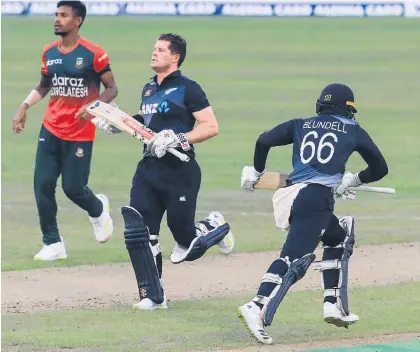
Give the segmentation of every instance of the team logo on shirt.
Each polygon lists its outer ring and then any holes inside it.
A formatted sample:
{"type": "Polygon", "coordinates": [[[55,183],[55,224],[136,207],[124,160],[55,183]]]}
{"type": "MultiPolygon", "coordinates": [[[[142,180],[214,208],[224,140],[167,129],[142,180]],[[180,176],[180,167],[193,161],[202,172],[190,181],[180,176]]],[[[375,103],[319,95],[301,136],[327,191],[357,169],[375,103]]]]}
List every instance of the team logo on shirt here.
{"type": "Polygon", "coordinates": [[[147,90],[144,95],[146,97],[150,96],[152,91],[153,90],[147,90]]]}
{"type": "Polygon", "coordinates": [[[80,69],[84,67],[84,62],[83,57],[78,57],[76,60],[76,62],[75,67],[79,69],[80,69]]]}
{"type": "Polygon", "coordinates": [[[75,154],[76,156],[80,158],[84,156],[84,153],[83,148],[78,148],[75,154]]]}

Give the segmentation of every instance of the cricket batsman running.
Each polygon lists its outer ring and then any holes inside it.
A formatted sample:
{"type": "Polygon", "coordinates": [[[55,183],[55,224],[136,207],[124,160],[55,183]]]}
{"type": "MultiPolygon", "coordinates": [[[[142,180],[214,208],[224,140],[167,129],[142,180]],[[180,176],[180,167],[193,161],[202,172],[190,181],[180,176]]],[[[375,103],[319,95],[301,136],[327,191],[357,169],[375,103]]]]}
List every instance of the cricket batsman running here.
{"type": "Polygon", "coordinates": [[[324,88],[316,104],[317,117],[293,119],[279,125],[261,135],[256,142],[253,167],[244,167],[241,183],[244,190],[253,191],[255,185],[264,173],[268,154],[271,147],[293,144],[293,170],[286,182],[287,187],[279,189],[273,197],[274,213],[277,227],[289,231],[279,258],[274,261],[264,275],[255,298],[238,308],[238,314],[254,338],[265,344],[272,344],[273,340],[265,331],[265,326],[270,326],[277,308],[291,286],[303,277],[311,264],[315,259],[314,251],[321,240],[323,245],[323,257],[318,266],[322,273],[322,281],[324,292],[324,321],[340,327],[346,327],[360,320],[358,316],[350,312],[347,291],[349,259],[352,254],[355,241],[355,219],[349,216],[338,219],[334,214],[334,194],[338,197],[354,199],[355,193],[350,188],[382,179],[388,172],[386,161],[377,147],[368,134],[355,120],[356,109],[352,90],[344,84],[331,84],[324,88]],[[366,169],[355,174],[347,173],[343,176],[348,159],[353,152],[358,152],[368,165],[366,169]]]}
{"type": "Polygon", "coordinates": [[[67,258],[66,248],[57,228],[57,205],[55,195],[57,179],[61,174],[63,191],[69,199],[87,212],[91,220],[97,241],[103,243],[109,240],[113,231],[113,223],[109,211],[109,202],[106,196],[102,194],[94,195],[87,185],[89,176],[95,130],[95,125],[90,122],[85,108],[92,100],[99,99],[105,102],[111,102],[117,95],[117,87],[111,70],[107,53],[100,47],[80,36],[78,32],[84,21],[86,14],[86,7],[81,1],[60,1],[57,5],[53,32],[62,38],[46,46],[42,52],[42,65],[40,82],[30,93],[21,105],[13,119],[13,133],[20,133],[24,130],[28,109],[42,99],[51,91],[51,95],[39,135],[35,167],[34,188],[44,246],[35,256],[35,260],[49,261],[67,258]],[[100,95],[101,81],[105,88],[100,95]]]}
{"type": "MultiPolygon", "coordinates": [[[[145,148],[143,158],[138,164],[133,178],[130,196],[130,205],[121,208],[125,223],[125,243],[131,260],[138,284],[140,302],[134,305],[134,309],[149,310],[167,308],[167,302],[162,280],[162,256],[159,241],[160,225],[166,210],[167,224],[176,242],[170,258],[174,264],[198,259],[211,247],[217,244],[223,253],[228,254],[233,250],[234,238],[229,226],[220,212],[214,211],[202,220],[195,223],[196,203],[201,181],[201,170],[196,160],[193,144],[203,142],[216,136],[219,130],[218,123],[206,96],[199,84],[183,75],[179,69],[186,56],[186,41],[180,35],[168,33],[159,36],[153,49],[151,65],[156,74],[142,89],[142,101],[139,113],[133,117],[156,133],[145,148]],[[171,147],[190,156],[189,162],[184,162],[168,152],[171,147]]],[[[95,122],[99,128],[109,133],[113,132],[109,123],[96,117],[95,122]]]]}

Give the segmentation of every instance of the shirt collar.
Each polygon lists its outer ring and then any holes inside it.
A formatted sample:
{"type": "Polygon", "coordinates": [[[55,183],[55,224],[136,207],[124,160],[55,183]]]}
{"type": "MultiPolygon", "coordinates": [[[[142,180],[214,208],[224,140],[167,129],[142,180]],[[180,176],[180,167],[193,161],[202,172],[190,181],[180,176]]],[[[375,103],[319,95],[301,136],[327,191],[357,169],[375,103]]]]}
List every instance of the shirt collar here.
{"type": "MultiPolygon", "coordinates": [[[[172,73],[165,77],[161,84],[162,85],[165,81],[176,78],[181,76],[181,71],[179,70],[177,70],[173,72],[172,73]]],[[[151,78],[157,85],[157,75],[156,75],[151,78]]]]}

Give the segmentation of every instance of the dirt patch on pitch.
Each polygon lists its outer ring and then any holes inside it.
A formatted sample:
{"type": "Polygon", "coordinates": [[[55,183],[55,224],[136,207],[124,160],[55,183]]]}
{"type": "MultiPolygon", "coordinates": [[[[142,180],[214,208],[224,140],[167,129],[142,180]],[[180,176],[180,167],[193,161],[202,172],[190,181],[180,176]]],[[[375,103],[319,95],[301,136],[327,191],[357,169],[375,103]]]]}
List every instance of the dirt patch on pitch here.
{"type": "MultiPolygon", "coordinates": [[[[31,312],[52,309],[61,309],[95,307],[102,307],[121,304],[130,306],[139,299],[133,271],[130,264],[110,264],[106,265],[82,266],[64,268],[53,268],[37,270],[2,272],[2,313],[10,313],[31,312]]],[[[270,264],[277,256],[279,252],[266,252],[264,253],[240,253],[227,256],[220,255],[206,256],[196,262],[174,265],[166,260],[164,264],[164,277],[168,300],[183,300],[191,298],[231,295],[250,295],[255,292],[262,276],[270,264]]],[[[420,281],[420,243],[407,243],[357,247],[351,260],[350,269],[350,285],[384,285],[390,283],[413,281],[420,281]]],[[[297,283],[291,290],[320,289],[320,273],[310,269],[305,278],[297,283]]],[[[320,258],[320,250],[317,250],[317,257],[320,258]]]]}

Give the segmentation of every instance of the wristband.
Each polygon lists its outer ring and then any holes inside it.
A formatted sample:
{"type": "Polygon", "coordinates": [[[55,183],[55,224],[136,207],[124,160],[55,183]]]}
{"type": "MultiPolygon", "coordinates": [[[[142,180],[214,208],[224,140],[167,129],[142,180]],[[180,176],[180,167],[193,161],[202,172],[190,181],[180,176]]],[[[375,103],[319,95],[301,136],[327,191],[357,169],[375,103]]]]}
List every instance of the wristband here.
{"type": "Polygon", "coordinates": [[[25,100],[23,101],[22,105],[26,103],[28,106],[29,107],[35,104],[41,100],[42,98],[41,94],[36,90],[34,88],[29,94],[25,100]]]}
{"type": "Polygon", "coordinates": [[[178,133],[177,136],[179,140],[181,148],[185,151],[187,151],[191,149],[190,145],[187,138],[184,133],[178,133]]]}

